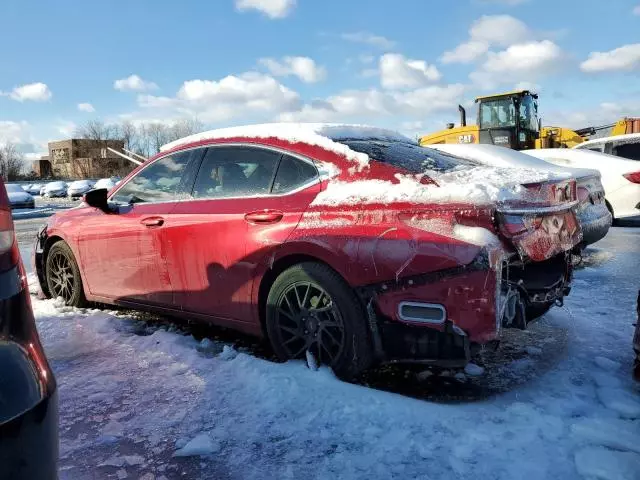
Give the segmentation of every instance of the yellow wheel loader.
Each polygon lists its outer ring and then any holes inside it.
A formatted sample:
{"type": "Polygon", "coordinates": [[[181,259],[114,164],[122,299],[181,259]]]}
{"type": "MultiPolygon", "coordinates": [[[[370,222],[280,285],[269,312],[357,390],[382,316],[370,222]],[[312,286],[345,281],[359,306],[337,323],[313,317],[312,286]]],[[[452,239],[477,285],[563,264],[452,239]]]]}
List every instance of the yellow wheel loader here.
{"type": "Polygon", "coordinates": [[[478,106],[476,125],[467,125],[465,109],[459,104],[460,118],[460,126],[456,127],[451,122],[446,129],[420,138],[421,145],[456,143],[469,143],[492,144],[519,150],[539,148],[569,148],[585,141],[587,136],[606,128],[612,128],[610,135],[615,135],[640,131],[640,119],[623,119],[612,125],[575,130],[562,127],[542,126],[538,113],[538,95],[528,90],[520,90],[500,94],[479,97],[474,100],[478,106]]]}

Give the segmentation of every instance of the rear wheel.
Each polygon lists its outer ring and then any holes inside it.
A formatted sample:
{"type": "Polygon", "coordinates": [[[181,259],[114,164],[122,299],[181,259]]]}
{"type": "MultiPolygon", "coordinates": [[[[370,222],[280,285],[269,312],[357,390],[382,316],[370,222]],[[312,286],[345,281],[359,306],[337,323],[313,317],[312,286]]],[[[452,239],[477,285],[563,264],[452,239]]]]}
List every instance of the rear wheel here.
{"type": "Polygon", "coordinates": [[[309,351],[318,363],[330,366],[338,377],[348,380],[358,375],[371,365],[373,358],[371,344],[365,320],[365,312],[351,288],[337,273],[325,265],[309,262],[292,266],[279,275],[272,286],[267,299],[266,312],[266,324],[268,336],[276,354],[283,361],[305,357],[309,351]]]}
{"type": "Polygon", "coordinates": [[[541,317],[549,311],[553,305],[553,303],[548,304],[538,305],[530,305],[525,308],[526,319],[528,323],[537,319],[541,317]]]}
{"type": "Polygon", "coordinates": [[[52,246],[47,254],[45,271],[47,284],[50,293],[53,298],[61,297],[67,306],[84,307],[87,303],[84,293],[80,271],[72,251],[70,247],[63,241],[59,241],[52,246]]]}

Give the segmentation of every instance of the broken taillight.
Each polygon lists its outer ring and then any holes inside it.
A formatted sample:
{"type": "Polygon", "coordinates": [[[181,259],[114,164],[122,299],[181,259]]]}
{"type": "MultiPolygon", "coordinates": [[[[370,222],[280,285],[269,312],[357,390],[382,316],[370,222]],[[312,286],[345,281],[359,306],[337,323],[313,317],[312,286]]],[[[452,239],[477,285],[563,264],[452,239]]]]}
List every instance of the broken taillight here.
{"type": "Polygon", "coordinates": [[[635,172],[631,173],[623,174],[624,177],[631,182],[636,184],[640,184],[640,170],[639,172],[635,172]]]}

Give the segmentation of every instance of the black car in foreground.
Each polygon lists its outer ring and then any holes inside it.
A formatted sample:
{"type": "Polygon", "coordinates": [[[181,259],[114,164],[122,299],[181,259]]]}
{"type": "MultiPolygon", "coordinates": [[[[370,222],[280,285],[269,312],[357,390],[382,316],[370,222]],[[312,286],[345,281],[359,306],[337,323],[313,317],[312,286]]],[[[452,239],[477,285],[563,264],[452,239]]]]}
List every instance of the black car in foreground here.
{"type": "Polygon", "coordinates": [[[36,330],[24,267],[21,260],[15,236],[8,197],[3,183],[0,180],[0,480],[36,480],[57,478],[58,442],[58,406],[56,382],[46,358],[36,330]]]}

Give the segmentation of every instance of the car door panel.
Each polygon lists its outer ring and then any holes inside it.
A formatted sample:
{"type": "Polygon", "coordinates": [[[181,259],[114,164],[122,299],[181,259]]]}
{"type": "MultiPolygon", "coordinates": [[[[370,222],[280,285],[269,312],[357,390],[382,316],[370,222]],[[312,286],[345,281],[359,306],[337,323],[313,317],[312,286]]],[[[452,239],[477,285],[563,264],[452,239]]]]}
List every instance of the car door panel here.
{"type": "Polygon", "coordinates": [[[163,228],[145,226],[143,220],[150,217],[161,217],[169,224],[170,213],[176,204],[172,202],[159,204],[144,204],[122,207],[119,214],[105,214],[100,212],[84,221],[84,233],[78,238],[78,246],[88,290],[91,295],[115,300],[120,299],[155,304],[173,304],[173,295],[165,259],[166,251],[163,241],[163,228]]]}
{"type": "MultiPolygon", "coordinates": [[[[272,186],[280,154],[276,153],[276,163],[259,158],[266,153],[252,151],[244,154],[234,153],[244,166],[254,162],[258,165],[246,178],[252,185],[247,196],[241,194],[233,198],[215,198],[216,194],[225,195],[223,184],[222,193],[204,184],[200,186],[202,175],[209,175],[210,167],[203,167],[194,188],[194,194],[215,197],[179,203],[174,212],[176,229],[167,229],[169,245],[183,245],[180,249],[172,248],[169,269],[172,284],[176,287],[176,302],[182,305],[183,310],[248,323],[256,323],[255,308],[252,304],[251,297],[258,266],[267,262],[270,255],[286,240],[298,223],[304,210],[320,189],[319,183],[290,195],[270,195],[268,191],[258,195],[253,195],[257,184],[261,190],[264,182],[272,186]],[[257,179],[253,178],[258,171],[262,177],[257,179]]],[[[211,153],[213,160],[207,160],[209,153],[203,162],[210,166],[217,161],[223,162],[222,157],[226,155],[221,150],[211,153]]],[[[234,189],[243,182],[234,178],[234,189]]]]}

